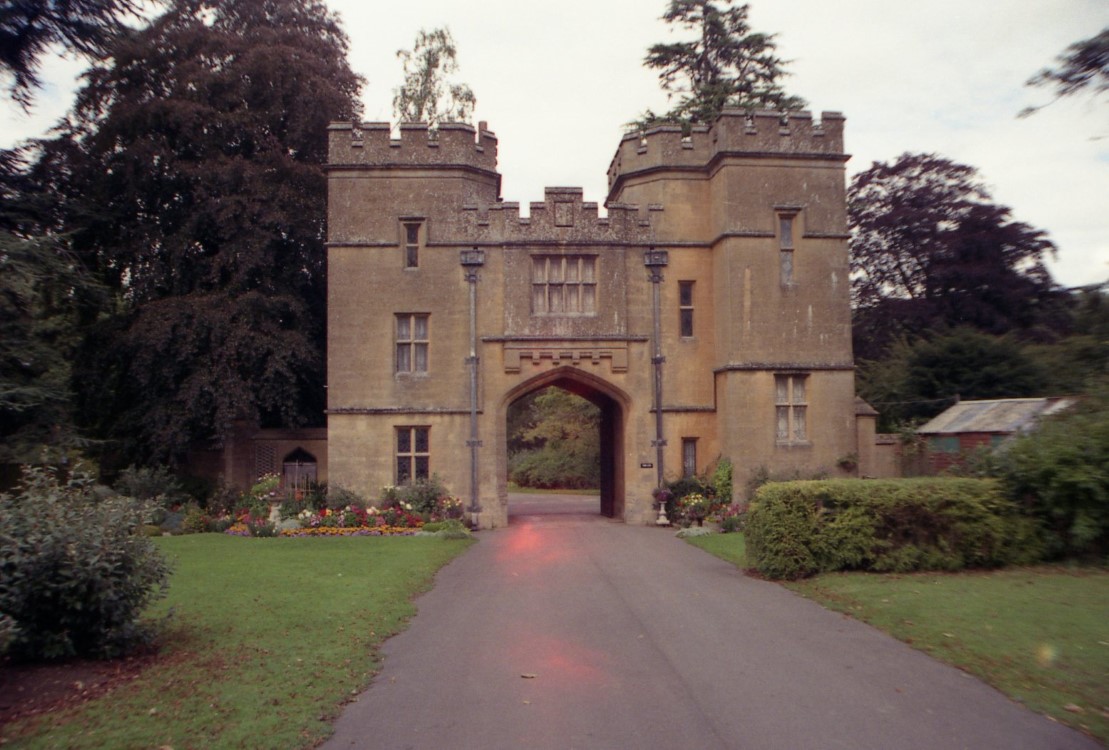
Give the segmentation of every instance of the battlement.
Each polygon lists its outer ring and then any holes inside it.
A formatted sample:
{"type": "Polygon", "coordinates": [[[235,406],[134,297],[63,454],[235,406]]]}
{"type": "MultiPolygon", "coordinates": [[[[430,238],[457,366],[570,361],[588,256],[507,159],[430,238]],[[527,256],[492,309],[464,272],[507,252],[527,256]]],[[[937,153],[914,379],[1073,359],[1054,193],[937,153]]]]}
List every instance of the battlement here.
{"type": "Polygon", "coordinates": [[[621,243],[640,244],[649,243],[651,236],[650,212],[662,210],[659,206],[650,206],[643,212],[639,206],[624,204],[608,204],[608,216],[598,216],[598,203],[583,201],[583,189],[574,187],[547,187],[545,191],[545,201],[529,203],[530,217],[521,217],[518,202],[502,202],[486,205],[464,205],[463,210],[470,218],[466,223],[466,240],[475,242],[584,243],[621,243]]]}
{"type": "Polygon", "coordinates": [[[362,123],[334,122],[329,125],[329,167],[368,166],[462,166],[495,172],[497,165],[497,140],[495,134],[488,130],[485,122],[480,122],[477,129],[467,123],[441,123],[435,131],[430,130],[428,123],[404,123],[400,125],[400,138],[392,138],[390,123],[374,122],[362,123]]]}
{"type": "Polygon", "coordinates": [[[780,112],[760,110],[753,111],[725,109],[711,126],[694,126],[690,134],[683,137],[680,126],[666,125],[624,135],[608,171],[610,190],[621,176],[646,170],[675,167],[682,168],[705,167],[719,157],[728,155],[777,156],[843,160],[843,129],[845,117],[837,112],[823,112],[819,121],[814,120],[810,112],[780,112]]]}

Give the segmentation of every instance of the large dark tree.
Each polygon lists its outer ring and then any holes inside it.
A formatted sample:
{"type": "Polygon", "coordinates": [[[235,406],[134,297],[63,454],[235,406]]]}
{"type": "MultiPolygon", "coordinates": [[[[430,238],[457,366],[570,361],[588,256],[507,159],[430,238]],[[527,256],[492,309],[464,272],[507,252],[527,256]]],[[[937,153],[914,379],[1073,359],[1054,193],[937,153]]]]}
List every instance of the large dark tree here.
{"type": "Polygon", "coordinates": [[[234,419],[246,418],[268,423],[300,424],[320,417],[323,400],[325,299],[324,252],[326,131],[329,120],[357,118],[360,81],[346,62],[347,40],[335,17],[320,0],[175,0],[164,15],[113,48],[111,63],[91,69],[60,138],[46,145],[37,175],[64,199],[60,210],[78,254],[118,296],[88,340],[75,372],[85,422],[97,436],[121,441],[132,453],[127,458],[173,460],[195,439],[221,436],[234,419]]]}
{"type": "Polygon", "coordinates": [[[1,0],[0,5],[0,73],[10,79],[10,94],[25,107],[29,105],[39,84],[38,71],[42,55],[55,45],[95,59],[104,59],[116,37],[125,31],[124,22],[138,13],[144,3],[140,0],[1,0]]]}
{"type": "Polygon", "coordinates": [[[848,196],[856,349],[857,357],[874,358],[899,335],[915,336],[925,332],[966,325],[994,335],[1031,328],[1043,321],[1055,298],[1055,289],[1043,260],[1056,250],[1043,231],[1011,219],[1009,208],[995,204],[975,169],[931,154],[904,154],[892,163],[877,162],[852,180],[848,196]]]}
{"type": "Polygon", "coordinates": [[[748,22],[749,5],[733,6],[734,0],[671,0],[663,19],[669,24],[694,33],[695,37],[688,41],[656,44],[650,47],[643,64],[658,71],[662,89],[677,100],[668,112],[660,114],[647,110],[634,125],[640,128],[662,122],[679,123],[685,125],[712,122],[725,107],[755,109],[796,110],[805,107],[805,100],[785,94],[781,80],[786,77],[785,62],[777,54],[775,35],[753,32],[748,22]]]}

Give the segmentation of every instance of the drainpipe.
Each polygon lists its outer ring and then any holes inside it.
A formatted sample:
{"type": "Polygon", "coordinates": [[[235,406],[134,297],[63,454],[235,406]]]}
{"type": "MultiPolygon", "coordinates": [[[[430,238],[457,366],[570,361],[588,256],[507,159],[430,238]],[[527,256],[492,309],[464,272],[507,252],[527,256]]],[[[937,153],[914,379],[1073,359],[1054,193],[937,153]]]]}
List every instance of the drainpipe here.
{"type": "Polygon", "coordinates": [[[473,250],[461,250],[460,259],[469,288],[469,312],[470,344],[469,355],[466,360],[470,375],[470,437],[466,444],[470,450],[470,500],[469,511],[471,519],[471,528],[477,529],[479,525],[481,508],[479,504],[478,451],[482,444],[479,438],[478,421],[478,386],[479,360],[477,351],[477,283],[479,279],[479,269],[484,265],[484,251],[474,246],[473,250]]]}
{"type": "MultiPolygon", "coordinates": [[[[664,250],[656,250],[652,247],[644,254],[644,264],[648,270],[648,279],[652,285],[653,347],[652,361],[654,372],[654,383],[653,404],[655,415],[655,438],[652,442],[656,449],[657,487],[661,489],[664,485],[664,456],[666,444],[663,429],[662,394],[663,366],[666,358],[662,355],[661,334],[660,286],[663,279],[662,269],[668,265],[668,252],[664,250]]],[[[670,522],[666,515],[665,502],[659,502],[659,514],[655,524],[662,526],[669,525],[670,522]]]]}

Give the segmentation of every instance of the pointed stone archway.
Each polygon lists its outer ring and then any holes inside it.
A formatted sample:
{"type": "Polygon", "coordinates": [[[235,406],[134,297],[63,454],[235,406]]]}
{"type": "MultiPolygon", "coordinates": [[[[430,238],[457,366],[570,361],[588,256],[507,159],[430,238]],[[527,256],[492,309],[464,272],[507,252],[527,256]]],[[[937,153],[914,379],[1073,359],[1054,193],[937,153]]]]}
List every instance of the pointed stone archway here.
{"type": "MultiPolygon", "coordinates": [[[[501,436],[505,436],[508,411],[511,404],[532,393],[550,387],[558,387],[583,398],[597,406],[601,414],[599,430],[600,458],[600,514],[610,518],[623,520],[625,509],[625,483],[624,448],[626,416],[631,401],[624,392],[607,381],[573,366],[562,366],[537,375],[511,389],[502,400],[498,415],[501,436]]],[[[498,465],[507,467],[507,440],[500,439],[497,448],[500,453],[498,465]]],[[[507,477],[501,476],[497,479],[500,485],[498,495],[503,498],[507,495],[507,477]]]]}

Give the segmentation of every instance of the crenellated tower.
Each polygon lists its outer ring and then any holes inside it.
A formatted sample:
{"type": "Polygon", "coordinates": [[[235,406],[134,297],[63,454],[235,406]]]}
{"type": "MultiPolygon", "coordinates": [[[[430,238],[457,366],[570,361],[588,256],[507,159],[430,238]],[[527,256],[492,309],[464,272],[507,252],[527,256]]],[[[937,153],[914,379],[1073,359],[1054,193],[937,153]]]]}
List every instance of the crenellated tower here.
{"type": "MultiPolygon", "coordinates": [[[[678,127],[664,126],[624,137],[609,168],[610,201],[661,204],[666,218],[657,225],[657,240],[670,249],[669,304],[681,308],[683,292],[690,307],[711,310],[710,331],[701,326],[692,336],[674,335],[666,344],[685,358],[709,362],[719,450],[742,466],[814,472],[834,465],[838,457],[854,452],[854,367],[852,363],[845,185],[844,117],[829,111],[816,121],[809,113],[725,110],[712,126],[695,127],[685,136],[678,127]],[[750,415],[773,415],[774,419],[752,419],[750,415]]],[[[700,405],[710,384],[703,382],[695,394],[675,371],[677,399],[700,405]]]]}

